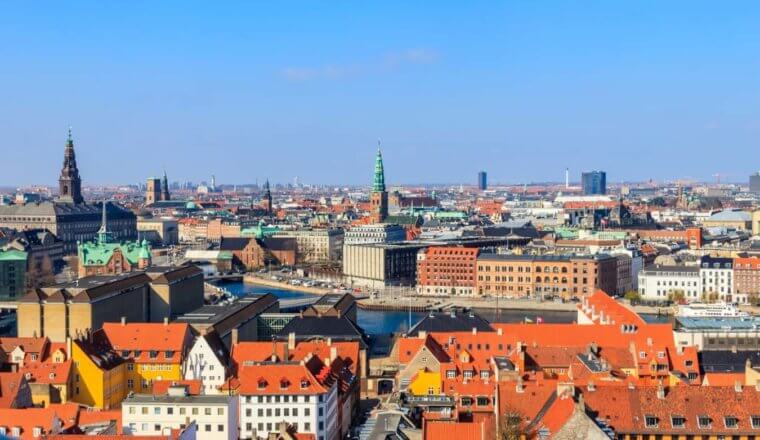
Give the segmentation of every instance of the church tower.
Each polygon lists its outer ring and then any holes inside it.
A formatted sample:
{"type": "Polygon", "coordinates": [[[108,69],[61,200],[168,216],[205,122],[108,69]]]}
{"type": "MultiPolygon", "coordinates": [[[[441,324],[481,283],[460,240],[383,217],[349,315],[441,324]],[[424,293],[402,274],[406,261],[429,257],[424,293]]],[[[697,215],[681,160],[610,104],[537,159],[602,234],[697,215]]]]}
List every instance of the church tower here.
{"type": "Polygon", "coordinates": [[[373,187],[371,195],[372,218],[375,223],[381,223],[388,217],[388,194],[386,190],[384,179],[384,170],[382,156],[379,144],[378,142],[378,147],[375,164],[373,187]]]}
{"type": "Polygon", "coordinates": [[[164,169],[163,177],[161,185],[161,199],[162,201],[166,201],[170,200],[169,187],[167,175],[165,170],[164,169]]]}
{"type": "Polygon", "coordinates": [[[64,202],[78,204],[83,203],[83,198],[81,194],[81,180],[77,166],[71,129],[69,129],[68,136],[65,148],[64,159],[63,165],[59,179],[59,201],[64,202]]]}
{"type": "Polygon", "coordinates": [[[264,201],[265,209],[268,216],[272,216],[273,212],[273,208],[271,191],[270,186],[268,178],[265,183],[264,190],[265,188],[264,201]]]}

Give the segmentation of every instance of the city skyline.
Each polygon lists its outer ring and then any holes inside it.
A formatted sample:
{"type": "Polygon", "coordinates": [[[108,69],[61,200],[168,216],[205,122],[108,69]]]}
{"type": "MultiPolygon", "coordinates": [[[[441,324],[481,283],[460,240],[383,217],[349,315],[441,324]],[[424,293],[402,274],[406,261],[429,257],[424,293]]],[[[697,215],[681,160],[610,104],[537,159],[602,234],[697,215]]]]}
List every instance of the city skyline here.
{"type": "Polygon", "coordinates": [[[68,125],[72,126],[87,184],[137,183],[165,168],[174,179],[204,181],[214,173],[221,182],[290,181],[297,175],[303,183],[365,185],[365,166],[371,166],[376,138],[382,138],[389,183],[474,182],[476,171],[486,169],[493,183],[561,182],[566,166],[575,182],[583,170],[604,169],[611,183],[680,177],[712,182],[716,173],[725,181],[744,182],[759,165],[740,158],[754,154],[760,129],[760,112],[756,107],[760,65],[754,52],[760,33],[753,22],[760,6],[750,1],[725,7],[704,2],[675,2],[657,6],[597,2],[582,8],[561,4],[473,5],[465,11],[445,2],[435,9],[405,4],[364,5],[348,11],[335,4],[318,7],[320,20],[313,20],[314,6],[238,5],[221,8],[199,6],[177,15],[172,4],[134,5],[130,10],[79,1],[69,5],[9,5],[0,32],[7,67],[0,75],[5,104],[0,111],[0,128],[8,145],[5,158],[12,163],[24,163],[32,156],[38,166],[8,168],[0,185],[52,184],[68,125]],[[726,165],[705,159],[716,151],[732,151],[726,165]]]}

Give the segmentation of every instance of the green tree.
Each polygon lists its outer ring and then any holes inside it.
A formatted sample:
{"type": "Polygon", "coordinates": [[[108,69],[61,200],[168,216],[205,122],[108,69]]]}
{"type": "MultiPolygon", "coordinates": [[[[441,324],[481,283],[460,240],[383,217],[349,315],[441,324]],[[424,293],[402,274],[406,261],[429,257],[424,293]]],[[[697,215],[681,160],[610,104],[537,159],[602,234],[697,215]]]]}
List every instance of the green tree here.
{"type": "Polygon", "coordinates": [[[638,302],[640,299],[640,295],[637,291],[633,290],[630,290],[624,294],[624,298],[632,303],[638,302]]]}
{"type": "Polygon", "coordinates": [[[672,302],[677,303],[681,303],[685,298],[685,293],[683,290],[679,289],[672,289],[668,294],[668,299],[672,302]]]}

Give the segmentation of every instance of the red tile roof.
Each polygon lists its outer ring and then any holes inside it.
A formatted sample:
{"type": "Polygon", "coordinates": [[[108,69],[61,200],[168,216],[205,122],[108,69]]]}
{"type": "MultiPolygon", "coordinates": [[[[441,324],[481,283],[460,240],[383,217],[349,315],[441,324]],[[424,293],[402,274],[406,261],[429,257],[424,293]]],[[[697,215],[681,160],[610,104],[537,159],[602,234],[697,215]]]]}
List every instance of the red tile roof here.
{"type": "Polygon", "coordinates": [[[475,423],[468,423],[452,421],[434,421],[432,420],[425,423],[423,437],[424,440],[452,439],[461,440],[486,440],[486,434],[489,430],[485,422],[475,423]]]}
{"type": "Polygon", "coordinates": [[[132,359],[140,363],[179,363],[190,341],[190,333],[188,323],[128,323],[124,324],[118,323],[104,323],[101,331],[113,349],[123,357],[132,359]],[[130,352],[126,357],[121,352],[130,352]],[[155,357],[150,356],[155,353],[155,357]]]}
{"type": "Polygon", "coordinates": [[[72,403],[65,404],[52,404],[45,408],[9,409],[0,409],[0,427],[5,428],[8,436],[12,436],[12,429],[17,426],[21,429],[19,438],[22,440],[29,440],[33,439],[33,429],[38,426],[45,433],[52,431],[54,416],[61,420],[63,430],[68,430],[74,428],[77,424],[79,409],[78,404],[72,403]]]}
{"type": "Polygon", "coordinates": [[[156,380],[152,382],[152,394],[159,395],[167,394],[170,387],[176,385],[187,386],[189,396],[190,395],[201,395],[202,385],[203,385],[201,380],[156,380]]]}

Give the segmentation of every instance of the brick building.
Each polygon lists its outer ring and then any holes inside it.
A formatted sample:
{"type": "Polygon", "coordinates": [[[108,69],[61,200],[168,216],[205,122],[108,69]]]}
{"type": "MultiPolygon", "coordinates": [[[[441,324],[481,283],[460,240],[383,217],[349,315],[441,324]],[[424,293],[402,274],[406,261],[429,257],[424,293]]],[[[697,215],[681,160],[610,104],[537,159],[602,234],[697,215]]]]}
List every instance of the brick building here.
{"type": "Polygon", "coordinates": [[[734,258],[733,270],[734,288],[737,294],[745,294],[749,296],[755,296],[760,295],[760,258],[756,257],[748,257],[746,258],[734,258]]]}
{"type": "Polygon", "coordinates": [[[569,255],[548,255],[538,256],[482,254],[477,258],[477,292],[482,295],[487,294],[504,296],[558,295],[564,298],[588,295],[599,289],[608,292],[615,292],[617,288],[617,259],[604,253],[591,256],[569,255]]]}
{"type": "Polygon", "coordinates": [[[417,293],[422,294],[458,294],[473,295],[476,290],[476,277],[478,248],[454,247],[432,247],[418,251],[417,257],[417,293]]]}

